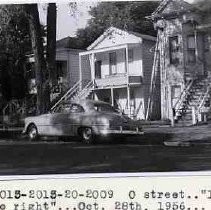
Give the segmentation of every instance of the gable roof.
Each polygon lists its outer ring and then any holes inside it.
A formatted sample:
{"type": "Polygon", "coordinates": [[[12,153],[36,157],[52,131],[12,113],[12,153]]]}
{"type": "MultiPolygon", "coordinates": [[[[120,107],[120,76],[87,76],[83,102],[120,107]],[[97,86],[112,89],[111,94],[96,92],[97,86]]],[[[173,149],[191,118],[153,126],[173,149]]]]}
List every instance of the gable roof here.
{"type": "Polygon", "coordinates": [[[152,13],[151,17],[152,19],[156,17],[160,17],[159,16],[171,2],[173,6],[172,7],[168,12],[165,13],[168,14],[169,14],[177,12],[188,12],[193,10],[197,8],[196,7],[183,0],[162,0],[162,1],[156,10],[152,13]]]}
{"type": "Polygon", "coordinates": [[[105,32],[94,41],[91,45],[87,47],[87,50],[90,50],[94,48],[106,38],[110,35],[115,32],[129,34],[127,35],[132,35],[140,39],[140,40],[143,39],[152,41],[156,41],[156,38],[152,36],[138,33],[136,32],[129,31],[125,31],[115,27],[109,27],[105,32]]]}
{"type": "Polygon", "coordinates": [[[66,37],[62,39],[56,41],[56,46],[57,50],[59,48],[65,48],[76,49],[80,49],[84,50],[86,48],[82,45],[84,44],[76,37],[68,37],[70,36],[66,37]]]}

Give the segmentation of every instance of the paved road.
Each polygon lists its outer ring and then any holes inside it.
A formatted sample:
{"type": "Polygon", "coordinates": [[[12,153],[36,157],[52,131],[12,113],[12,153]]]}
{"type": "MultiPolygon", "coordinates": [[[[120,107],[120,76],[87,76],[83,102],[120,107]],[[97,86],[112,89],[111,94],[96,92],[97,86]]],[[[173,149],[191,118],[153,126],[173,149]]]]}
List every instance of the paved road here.
{"type": "MultiPolygon", "coordinates": [[[[196,143],[190,142],[175,146],[174,143],[173,133],[177,133],[177,137],[179,136],[178,131],[174,132],[169,128],[152,128],[150,129],[146,129],[146,135],[141,138],[130,138],[122,140],[115,139],[109,142],[105,141],[94,145],[83,145],[82,143],[75,141],[59,141],[54,139],[50,139],[37,142],[29,142],[27,139],[23,140],[12,138],[0,138],[0,175],[25,174],[43,174],[68,173],[117,172],[147,172],[180,171],[188,171],[211,170],[211,142],[198,142],[196,143]],[[165,146],[164,142],[173,142],[172,146],[165,146]]],[[[189,130],[189,137],[191,134],[189,130]]]]}

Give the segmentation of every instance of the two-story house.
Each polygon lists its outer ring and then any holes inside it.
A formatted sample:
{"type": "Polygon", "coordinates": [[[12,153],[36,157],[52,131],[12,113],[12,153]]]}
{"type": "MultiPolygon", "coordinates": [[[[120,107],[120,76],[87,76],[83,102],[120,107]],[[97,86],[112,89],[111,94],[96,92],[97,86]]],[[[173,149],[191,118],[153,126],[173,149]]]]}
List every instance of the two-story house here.
{"type": "Polygon", "coordinates": [[[204,114],[204,118],[206,118],[205,113],[208,113],[210,109],[210,102],[211,66],[211,41],[210,31],[211,23],[206,14],[194,5],[188,3],[182,0],[163,0],[157,9],[153,13],[150,18],[154,23],[155,28],[157,31],[157,49],[155,52],[155,60],[157,60],[154,67],[160,70],[161,88],[161,113],[162,119],[172,119],[182,125],[192,124],[202,120],[204,114]]]}
{"type": "MultiPolygon", "coordinates": [[[[145,119],[150,96],[151,86],[151,77],[153,65],[154,54],[154,50],[156,42],[156,38],[151,36],[127,31],[121,30],[114,27],[110,27],[97,39],[88,47],[86,52],[79,53],[80,65],[80,79],[82,82],[82,90],[87,83],[91,81],[93,82],[93,95],[94,99],[109,102],[115,107],[117,107],[129,116],[138,119],[145,119]]],[[[151,119],[160,119],[160,93],[159,78],[156,84],[156,93],[153,98],[153,105],[151,115],[151,119]]]]}

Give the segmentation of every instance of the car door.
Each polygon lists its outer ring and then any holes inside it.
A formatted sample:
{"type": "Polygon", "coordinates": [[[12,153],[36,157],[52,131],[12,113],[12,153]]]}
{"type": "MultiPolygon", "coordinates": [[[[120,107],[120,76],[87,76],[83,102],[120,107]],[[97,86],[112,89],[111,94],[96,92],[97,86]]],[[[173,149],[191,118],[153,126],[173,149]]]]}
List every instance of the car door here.
{"type": "Polygon", "coordinates": [[[71,136],[74,136],[78,134],[78,128],[82,126],[83,117],[85,112],[83,108],[80,104],[74,103],[72,103],[70,109],[69,108],[68,123],[68,130],[66,130],[67,134],[71,136]]]}
{"type": "Polygon", "coordinates": [[[55,112],[51,113],[49,113],[43,116],[43,120],[42,120],[45,124],[45,126],[43,126],[43,132],[41,132],[45,135],[52,136],[61,136],[66,135],[66,129],[65,131],[66,126],[68,123],[68,116],[69,112],[67,111],[65,111],[65,109],[69,109],[65,106],[61,105],[55,112]]]}

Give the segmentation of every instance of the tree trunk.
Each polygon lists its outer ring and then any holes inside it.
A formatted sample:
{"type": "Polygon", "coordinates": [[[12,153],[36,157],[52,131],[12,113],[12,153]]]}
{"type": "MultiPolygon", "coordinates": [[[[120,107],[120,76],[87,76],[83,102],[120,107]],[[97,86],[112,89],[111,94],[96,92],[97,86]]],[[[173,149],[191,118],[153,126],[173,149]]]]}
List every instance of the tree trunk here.
{"type": "Polygon", "coordinates": [[[56,74],[56,15],[56,4],[54,3],[50,3],[48,4],[47,17],[47,47],[46,58],[47,68],[49,73],[50,79],[50,84],[51,88],[55,85],[57,81],[56,74]]]}
{"type": "Polygon", "coordinates": [[[34,53],[35,63],[35,71],[37,90],[37,114],[41,114],[46,112],[48,110],[50,102],[49,99],[50,97],[47,96],[49,91],[48,78],[48,74],[45,61],[44,54],[44,50],[42,37],[41,32],[41,27],[39,18],[39,14],[37,4],[27,4],[26,6],[25,4],[26,11],[28,15],[31,35],[32,47],[34,53]]]}

